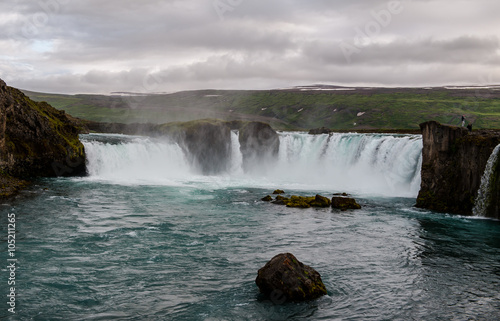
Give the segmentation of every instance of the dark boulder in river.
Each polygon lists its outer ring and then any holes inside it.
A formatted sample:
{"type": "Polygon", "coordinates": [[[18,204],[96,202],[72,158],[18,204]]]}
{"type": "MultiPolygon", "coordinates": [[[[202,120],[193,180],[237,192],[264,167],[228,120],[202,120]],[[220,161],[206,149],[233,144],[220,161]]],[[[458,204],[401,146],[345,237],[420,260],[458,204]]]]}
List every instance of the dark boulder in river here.
{"type": "Polygon", "coordinates": [[[259,288],[260,292],[274,300],[280,301],[274,303],[283,303],[287,301],[296,302],[313,300],[327,294],[326,288],[322,281],[319,273],[309,266],[302,263],[292,254],[287,253],[277,255],[273,258],[263,267],[258,271],[258,275],[256,279],[256,283],[259,288]]]}
{"type": "Polygon", "coordinates": [[[331,201],[332,207],[343,211],[351,209],[361,209],[361,206],[357,203],[355,199],[347,197],[334,196],[331,201]]]}

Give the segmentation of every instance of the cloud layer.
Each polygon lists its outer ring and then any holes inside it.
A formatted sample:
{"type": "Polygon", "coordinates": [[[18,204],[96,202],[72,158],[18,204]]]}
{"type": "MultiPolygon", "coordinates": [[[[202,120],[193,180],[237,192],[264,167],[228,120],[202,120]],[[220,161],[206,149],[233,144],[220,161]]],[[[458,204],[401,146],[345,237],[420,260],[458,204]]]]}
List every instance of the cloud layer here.
{"type": "Polygon", "coordinates": [[[234,89],[265,89],[317,83],[348,85],[409,86],[500,83],[500,21],[496,15],[500,10],[500,2],[491,0],[412,0],[397,1],[360,0],[356,1],[324,0],[307,1],[289,0],[264,1],[260,0],[151,0],[142,2],[130,0],[111,1],[81,0],[20,0],[0,3],[0,77],[12,86],[39,91],[67,93],[108,93],[114,91],[163,92],[207,88],[234,89]]]}

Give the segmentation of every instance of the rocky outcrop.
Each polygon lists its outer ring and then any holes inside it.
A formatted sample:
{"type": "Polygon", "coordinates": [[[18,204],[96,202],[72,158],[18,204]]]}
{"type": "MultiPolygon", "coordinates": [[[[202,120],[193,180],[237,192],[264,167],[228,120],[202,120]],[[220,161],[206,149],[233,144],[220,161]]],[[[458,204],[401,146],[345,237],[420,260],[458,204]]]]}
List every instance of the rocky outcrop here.
{"type": "Polygon", "coordinates": [[[176,123],[171,123],[160,126],[158,132],[163,135],[169,137],[177,142],[185,151],[186,156],[193,166],[201,171],[205,175],[217,174],[228,170],[231,162],[231,130],[224,121],[214,120],[199,120],[190,122],[176,123]]]}
{"type": "MultiPolygon", "coordinates": [[[[467,215],[472,215],[472,210],[487,162],[493,150],[500,142],[500,132],[491,130],[474,131],[470,134],[466,128],[444,125],[434,121],[420,124],[423,137],[423,143],[421,179],[421,188],[417,200],[417,207],[429,209],[434,211],[467,215]]],[[[498,182],[494,185],[498,189],[498,182]]],[[[491,212],[488,216],[494,216],[491,212]]]]}
{"type": "Polygon", "coordinates": [[[329,134],[331,133],[331,131],[330,129],[325,127],[321,127],[321,128],[310,129],[308,133],[311,135],[329,134]]]}
{"type": "Polygon", "coordinates": [[[270,202],[277,205],[286,205],[287,207],[300,208],[309,208],[313,207],[318,208],[325,208],[332,207],[338,209],[344,210],[353,209],[360,209],[361,207],[356,201],[355,199],[347,197],[342,196],[343,195],[347,196],[347,194],[339,194],[340,196],[335,196],[330,200],[329,198],[319,195],[313,197],[301,196],[292,195],[291,197],[286,197],[278,194],[274,200],[269,194],[260,200],[267,202],[270,202]]]}
{"type": "Polygon", "coordinates": [[[327,294],[326,288],[322,281],[319,273],[309,266],[302,264],[293,254],[287,253],[277,255],[273,258],[263,267],[258,271],[258,275],[256,279],[256,283],[259,288],[260,292],[269,297],[276,303],[284,303],[287,301],[296,302],[313,300],[327,294]]]}
{"type": "Polygon", "coordinates": [[[85,174],[85,156],[84,147],[78,137],[79,129],[79,122],[64,112],[56,109],[44,102],[34,102],[17,89],[6,86],[4,82],[0,79],[0,173],[18,178],[68,176],[85,174]]]}
{"type": "Polygon", "coordinates": [[[332,207],[336,209],[340,209],[340,210],[344,211],[352,209],[361,209],[361,206],[357,203],[355,199],[349,197],[339,196],[334,196],[331,201],[332,207]]]}
{"type": "Polygon", "coordinates": [[[280,145],[279,141],[279,137],[275,130],[268,124],[259,122],[249,122],[240,128],[239,133],[240,150],[243,158],[243,169],[246,171],[252,171],[257,170],[263,166],[267,165],[271,161],[275,159],[278,154],[280,145]]]}

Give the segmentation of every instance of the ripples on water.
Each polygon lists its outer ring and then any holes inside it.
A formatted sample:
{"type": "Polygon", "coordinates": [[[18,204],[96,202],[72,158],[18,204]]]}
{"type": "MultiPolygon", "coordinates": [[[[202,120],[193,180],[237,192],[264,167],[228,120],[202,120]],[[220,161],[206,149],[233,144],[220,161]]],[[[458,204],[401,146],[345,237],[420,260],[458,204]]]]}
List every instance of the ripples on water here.
{"type": "MultiPolygon", "coordinates": [[[[269,190],[234,187],[214,190],[189,187],[107,185],[82,179],[44,180],[13,203],[1,206],[2,262],[6,262],[5,242],[6,212],[16,212],[19,262],[17,297],[19,320],[344,320],[494,320],[500,318],[500,226],[498,222],[443,215],[413,209],[414,198],[359,198],[364,209],[354,212],[336,212],[329,209],[291,209],[258,201],[269,190]],[[284,252],[294,253],[299,259],[319,271],[330,295],[309,303],[277,305],[260,296],[254,282],[258,269],[275,255],[284,252]]],[[[0,304],[0,319],[7,315],[5,304],[0,304]]],[[[2,269],[3,283],[7,272],[2,269]]]]}

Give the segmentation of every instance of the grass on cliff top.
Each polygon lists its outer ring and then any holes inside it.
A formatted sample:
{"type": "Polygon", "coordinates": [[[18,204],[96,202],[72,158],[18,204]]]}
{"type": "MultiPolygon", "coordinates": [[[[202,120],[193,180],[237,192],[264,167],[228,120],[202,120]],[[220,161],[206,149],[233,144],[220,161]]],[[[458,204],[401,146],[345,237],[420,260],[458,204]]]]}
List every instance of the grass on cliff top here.
{"type": "Polygon", "coordinates": [[[460,124],[462,114],[477,128],[500,128],[500,92],[488,90],[447,90],[443,88],[427,89],[384,89],[344,91],[309,91],[287,90],[241,91],[201,90],[158,95],[138,96],[65,95],[25,92],[29,97],[38,101],[47,101],[53,106],[77,117],[95,121],[128,123],[137,122],[165,123],[175,121],[187,121],[208,118],[215,118],[227,120],[251,120],[267,122],[277,129],[306,129],[324,127],[340,130],[371,129],[418,129],[418,124],[430,120],[456,125],[460,124]]]}

